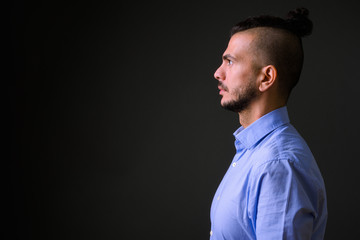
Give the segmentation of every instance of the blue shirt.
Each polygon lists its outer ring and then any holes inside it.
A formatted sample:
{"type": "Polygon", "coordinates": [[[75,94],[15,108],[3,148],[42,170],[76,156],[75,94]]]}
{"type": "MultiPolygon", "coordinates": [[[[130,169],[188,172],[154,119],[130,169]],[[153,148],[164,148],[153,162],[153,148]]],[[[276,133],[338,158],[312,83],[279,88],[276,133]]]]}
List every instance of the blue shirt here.
{"type": "Polygon", "coordinates": [[[282,107],[265,115],[246,128],[241,127],[234,133],[236,153],[228,170],[221,182],[214,197],[211,208],[211,225],[210,240],[240,240],[255,239],[259,240],[286,239],[296,240],[301,239],[323,239],[327,218],[326,194],[323,180],[320,171],[310,150],[306,143],[294,127],[290,124],[286,107],[282,107]]]}

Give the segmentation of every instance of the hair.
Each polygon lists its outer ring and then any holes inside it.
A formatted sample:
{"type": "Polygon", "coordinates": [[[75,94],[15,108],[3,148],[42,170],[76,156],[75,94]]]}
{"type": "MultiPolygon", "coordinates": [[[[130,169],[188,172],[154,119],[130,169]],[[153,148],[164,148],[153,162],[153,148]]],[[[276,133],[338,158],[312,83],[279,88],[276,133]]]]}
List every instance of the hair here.
{"type": "Polygon", "coordinates": [[[251,29],[256,35],[253,46],[254,54],[262,59],[263,64],[270,64],[275,66],[278,72],[279,80],[279,85],[287,99],[291,91],[299,81],[303,63],[303,55],[302,38],[311,34],[312,33],[313,25],[312,21],[308,18],[309,12],[307,8],[298,8],[289,12],[286,18],[282,18],[268,15],[262,15],[248,18],[238,23],[231,29],[230,34],[232,36],[237,33],[251,29]]]}

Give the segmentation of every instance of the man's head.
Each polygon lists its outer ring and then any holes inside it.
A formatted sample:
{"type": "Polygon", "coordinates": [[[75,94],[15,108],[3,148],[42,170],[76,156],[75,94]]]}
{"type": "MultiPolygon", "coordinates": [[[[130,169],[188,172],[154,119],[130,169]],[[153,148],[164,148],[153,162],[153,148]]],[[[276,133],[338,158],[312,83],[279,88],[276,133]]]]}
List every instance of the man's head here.
{"type": "Polygon", "coordinates": [[[311,34],[312,28],[312,23],[307,17],[309,12],[305,9],[298,9],[289,13],[287,19],[270,16],[251,17],[235,25],[231,30],[231,37],[228,46],[223,55],[223,63],[215,73],[215,77],[219,82],[220,93],[223,97],[220,103],[223,107],[233,111],[240,112],[248,107],[248,105],[258,98],[267,91],[268,96],[276,97],[286,102],[292,89],[297,83],[299,79],[303,62],[303,53],[301,37],[311,34]],[[269,93],[271,89],[271,96],[269,93]]]}

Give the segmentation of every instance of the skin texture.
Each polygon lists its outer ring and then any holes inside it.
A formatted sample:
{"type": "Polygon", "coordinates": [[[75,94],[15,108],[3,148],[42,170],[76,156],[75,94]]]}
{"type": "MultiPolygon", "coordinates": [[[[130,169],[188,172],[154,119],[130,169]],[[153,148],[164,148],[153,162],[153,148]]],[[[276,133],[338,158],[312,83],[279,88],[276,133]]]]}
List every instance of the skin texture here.
{"type": "Polygon", "coordinates": [[[222,63],[213,76],[219,81],[220,96],[222,96],[221,105],[225,108],[238,112],[240,124],[245,128],[262,116],[280,107],[285,106],[287,99],[284,95],[279,86],[278,75],[278,71],[274,65],[265,65],[263,59],[263,55],[256,46],[259,35],[258,29],[252,29],[239,32],[232,36],[224,53],[222,63]]]}

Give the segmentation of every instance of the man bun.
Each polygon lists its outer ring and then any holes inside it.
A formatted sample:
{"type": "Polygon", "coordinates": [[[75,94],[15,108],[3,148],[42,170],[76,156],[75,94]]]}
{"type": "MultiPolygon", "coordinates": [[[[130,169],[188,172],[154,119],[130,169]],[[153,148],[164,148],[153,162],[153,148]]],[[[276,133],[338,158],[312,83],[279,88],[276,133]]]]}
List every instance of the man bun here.
{"type": "Polygon", "coordinates": [[[285,20],[286,21],[288,26],[288,30],[289,30],[295,34],[300,37],[308,36],[312,33],[313,25],[312,21],[308,18],[309,14],[309,10],[305,8],[297,8],[297,9],[289,11],[285,20]]]}
{"type": "Polygon", "coordinates": [[[312,21],[308,18],[309,10],[305,8],[297,8],[297,9],[289,11],[287,17],[283,18],[267,15],[262,15],[258,16],[250,17],[238,23],[232,28],[230,32],[231,36],[235,33],[253,28],[260,27],[269,27],[287,30],[294,34],[300,38],[310,35],[312,33],[313,25],[312,21]]]}

